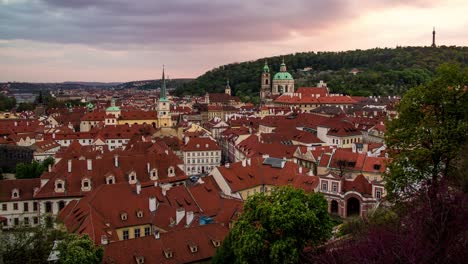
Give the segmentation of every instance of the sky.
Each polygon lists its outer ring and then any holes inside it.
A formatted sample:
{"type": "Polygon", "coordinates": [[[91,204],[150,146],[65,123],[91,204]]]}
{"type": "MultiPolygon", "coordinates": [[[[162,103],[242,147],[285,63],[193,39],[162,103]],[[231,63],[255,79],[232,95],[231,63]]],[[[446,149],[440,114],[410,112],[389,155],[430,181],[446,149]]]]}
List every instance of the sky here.
{"type": "Polygon", "coordinates": [[[43,82],[84,81],[119,82],[160,78],[163,63],[170,78],[192,78],[221,65],[272,56],[308,51],[339,51],[380,47],[413,46],[430,46],[432,39],[432,27],[436,27],[436,45],[468,46],[468,0],[282,0],[59,0],[0,0],[0,81],[43,82]]]}

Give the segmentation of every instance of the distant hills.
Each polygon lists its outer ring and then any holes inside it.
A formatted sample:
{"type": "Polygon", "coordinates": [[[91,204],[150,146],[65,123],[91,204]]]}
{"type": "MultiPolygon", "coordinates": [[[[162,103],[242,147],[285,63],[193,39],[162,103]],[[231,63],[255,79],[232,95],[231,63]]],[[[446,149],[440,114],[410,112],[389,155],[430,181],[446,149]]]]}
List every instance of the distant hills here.
{"type": "MultiPolygon", "coordinates": [[[[61,89],[65,90],[70,89],[92,89],[96,88],[123,89],[129,89],[133,88],[138,89],[158,89],[161,85],[161,80],[145,80],[141,81],[135,81],[123,83],[119,82],[112,82],[108,83],[98,82],[90,82],[70,81],[58,83],[36,83],[16,82],[12,82],[8,83],[10,86],[10,91],[14,93],[39,93],[39,91],[54,90],[61,89]]],[[[165,81],[169,89],[175,89],[182,86],[184,84],[192,81],[195,79],[172,79],[165,81]]],[[[5,83],[0,83],[0,86],[4,84],[5,83]]]]}
{"type": "Polygon", "coordinates": [[[289,71],[295,79],[295,86],[314,86],[320,80],[327,82],[332,92],[354,95],[400,95],[410,88],[426,82],[433,77],[437,67],[441,64],[447,62],[455,62],[468,65],[468,47],[442,46],[437,48],[427,47],[401,47],[393,48],[345,51],[341,52],[307,52],[264,58],[253,61],[223,65],[209,71],[192,81],[177,87],[175,94],[180,95],[193,94],[200,95],[206,92],[222,92],[228,79],[235,95],[239,96],[242,100],[257,102],[260,85],[260,78],[265,61],[268,62],[272,75],[278,71],[283,57],[289,71]],[[355,76],[350,71],[357,68],[358,72],[355,76]]]}

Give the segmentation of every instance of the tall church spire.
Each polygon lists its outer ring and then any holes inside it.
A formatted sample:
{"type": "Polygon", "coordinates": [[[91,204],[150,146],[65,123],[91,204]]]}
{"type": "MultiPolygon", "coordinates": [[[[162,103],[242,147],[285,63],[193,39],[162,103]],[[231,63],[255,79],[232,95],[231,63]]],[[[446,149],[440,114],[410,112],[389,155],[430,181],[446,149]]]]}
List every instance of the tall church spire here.
{"type": "Polygon", "coordinates": [[[165,77],[164,66],[163,64],[162,79],[162,83],[160,93],[160,100],[167,100],[166,91],[166,86],[165,77]]]}
{"type": "Polygon", "coordinates": [[[432,45],[430,46],[435,47],[436,47],[435,40],[435,33],[436,35],[435,27],[433,27],[433,31],[432,34],[433,36],[432,41],[432,45]]]}

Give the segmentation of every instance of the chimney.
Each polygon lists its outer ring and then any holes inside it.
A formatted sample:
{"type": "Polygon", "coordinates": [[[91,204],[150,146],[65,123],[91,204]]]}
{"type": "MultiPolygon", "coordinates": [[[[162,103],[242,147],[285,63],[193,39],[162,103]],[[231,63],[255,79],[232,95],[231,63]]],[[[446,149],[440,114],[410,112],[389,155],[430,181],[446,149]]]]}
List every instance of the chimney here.
{"type": "Polygon", "coordinates": [[[169,152],[166,148],[165,153],[167,156],[169,153],[169,152]]]}
{"type": "Polygon", "coordinates": [[[107,245],[108,243],[108,239],[106,235],[102,235],[101,238],[101,244],[103,245],[107,245]]]}
{"type": "Polygon", "coordinates": [[[242,167],[246,167],[246,159],[245,159],[243,160],[242,161],[242,167]]]}
{"type": "Polygon", "coordinates": [[[177,207],[176,214],[176,224],[177,226],[184,217],[185,215],[185,208],[183,207],[179,207],[178,209],[177,207]]]}
{"type": "Polygon", "coordinates": [[[149,174],[150,170],[150,164],[151,163],[147,162],[147,171],[149,174]]]}
{"type": "Polygon", "coordinates": [[[18,127],[18,124],[16,120],[14,123],[15,128],[17,125],[18,127]]]}
{"type": "Polygon", "coordinates": [[[72,169],[72,160],[68,160],[68,173],[71,173],[72,169]]]}
{"type": "Polygon", "coordinates": [[[48,172],[51,172],[52,170],[52,166],[50,163],[48,166],[48,172]]]}
{"type": "Polygon", "coordinates": [[[157,208],[157,201],[155,196],[151,196],[153,197],[149,197],[149,208],[150,212],[155,212],[157,208]]]}
{"type": "Polygon", "coordinates": [[[226,163],[225,166],[226,168],[230,168],[230,163],[226,163]]]}
{"type": "Polygon", "coordinates": [[[163,196],[166,196],[166,191],[168,191],[164,188],[162,188],[162,192],[163,196]]]}
{"type": "Polygon", "coordinates": [[[189,227],[192,222],[194,218],[194,214],[193,211],[187,211],[186,214],[186,227],[189,227]]]}
{"type": "Polygon", "coordinates": [[[55,139],[56,136],[54,132],[52,135],[53,140],[54,139],[55,139]]]}
{"type": "Polygon", "coordinates": [[[92,171],[92,159],[87,159],[87,169],[88,171],[92,171]]]}
{"type": "Polygon", "coordinates": [[[300,166],[298,171],[300,175],[301,173],[302,175],[303,170],[304,169],[300,166]]]}
{"type": "Polygon", "coordinates": [[[247,161],[247,165],[250,166],[251,166],[251,158],[248,158],[247,161]]]}
{"type": "Polygon", "coordinates": [[[118,161],[119,156],[117,155],[114,156],[114,161],[115,167],[119,167],[119,159],[118,161]]]}
{"type": "Polygon", "coordinates": [[[136,193],[139,195],[141,192],[141,185],[139,181],[137,181],[136,186],[136,193]]]}

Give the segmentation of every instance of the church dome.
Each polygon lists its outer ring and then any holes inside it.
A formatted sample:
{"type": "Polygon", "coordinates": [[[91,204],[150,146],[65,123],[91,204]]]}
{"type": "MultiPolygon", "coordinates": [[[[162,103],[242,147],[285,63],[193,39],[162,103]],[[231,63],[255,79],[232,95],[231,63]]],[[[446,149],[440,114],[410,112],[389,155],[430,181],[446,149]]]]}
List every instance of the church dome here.
{"type": "Polygon", "coordinates": [[[117,106],[111,106],[107,108],[106,111],[107,112],[119,112],[120,110],[121,109],[117,106]]]}
{"type": "Polygon", "coordinates": [[[291,74],[287,72],[279,72],[274,75],[273,80],[293,80],[293,78],[291,74]]]}

